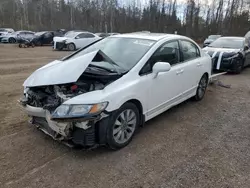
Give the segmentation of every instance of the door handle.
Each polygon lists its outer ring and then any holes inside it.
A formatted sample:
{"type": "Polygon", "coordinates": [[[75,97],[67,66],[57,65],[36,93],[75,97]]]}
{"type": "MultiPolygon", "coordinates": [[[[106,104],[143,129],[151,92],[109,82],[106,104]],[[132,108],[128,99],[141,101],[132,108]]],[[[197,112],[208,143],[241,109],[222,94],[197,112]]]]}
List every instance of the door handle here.
{"type": "Polygon", "coordinates": [[[199,67],[203,65],[199,62],[197,65],[197,67],[199,67]]]}
{"type": "Polygon", "coordinates": [[[177,76],[178,75],[183,73],[185,71],[182,69],[177,71],[176,72],[177,76]]]}

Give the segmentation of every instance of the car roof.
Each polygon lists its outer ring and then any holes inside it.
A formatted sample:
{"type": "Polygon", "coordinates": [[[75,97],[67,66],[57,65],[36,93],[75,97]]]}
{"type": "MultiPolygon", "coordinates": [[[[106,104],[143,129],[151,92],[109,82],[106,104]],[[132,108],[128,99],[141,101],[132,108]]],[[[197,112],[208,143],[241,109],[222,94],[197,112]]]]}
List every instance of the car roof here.
{"type": "Polygon", "coordinates": [[[121,34],[111,36],[114,37],[133,38],[144,39],[158,41],[164,38],[174,39],[175,38],[186,38],[186,37],[174,34],[158,33],[152,33],[138,32],[136,32],[134,33],[121,34]]]}
{"type": "Polygon", "coordinates": [[[242,37],[228,36],[224,36],[226,37],[221,37],[218,39],[229,39],[227,40],[234,39],[235,40],[240,39],[244,40],[246,38],[242,37]]]}
{"type": "Polygon", "coordinates": [[[87,31],[82,31],[80,32],[75,32],[74,31],[75,35],[86,33],[95,34],[87,31]]]}

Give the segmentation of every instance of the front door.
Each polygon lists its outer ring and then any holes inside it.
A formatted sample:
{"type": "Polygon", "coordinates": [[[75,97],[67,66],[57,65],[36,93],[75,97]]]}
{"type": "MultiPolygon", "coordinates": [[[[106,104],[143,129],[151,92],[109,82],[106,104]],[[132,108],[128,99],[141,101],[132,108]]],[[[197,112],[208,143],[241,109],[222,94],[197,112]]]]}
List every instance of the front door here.
{"type": "Polygon", "coordinates": [[[182,98],[182,94],[183,90],[181,83],[183,80],[183,64],[180,63],[180,50],[178,41],[171,41],[166,43],[159,47],[146,64],[143,68],[140,74],[146,74],[148,82],[148,92],[147,115],[147,119],[150,119],[163,112],[166,110],[182,98]],[[152,73],[152,69],[153,65],[158,62],[163,62],[170,63],[171,67],[170,71],[166,72],[159,73],[157,77],[152,73]]]}

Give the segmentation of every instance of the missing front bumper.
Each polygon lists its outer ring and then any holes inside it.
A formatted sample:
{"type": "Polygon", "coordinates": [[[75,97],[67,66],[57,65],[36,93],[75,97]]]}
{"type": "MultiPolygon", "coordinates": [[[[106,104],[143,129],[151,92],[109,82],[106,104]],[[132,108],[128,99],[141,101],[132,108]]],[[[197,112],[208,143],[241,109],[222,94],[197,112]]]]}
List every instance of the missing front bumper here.
{"type": "Polygon", "coordinates": [[[72,147],[75,145],[80,145],[86,147],[93,147],[97,145],[98,140],[96,132],[96,123],[97,119],[94,118],[90,119],[71,119],[71,121],[55,121],[51,120],[51,116],[49,111],[38,107],[34,107],[27,105],[23,106],[22,105],[22,109],[31,117],[30,122],[33,126],[34,125],[43,132],[51,137],[55,140],[60,141],[69,146],[72,147]]]}

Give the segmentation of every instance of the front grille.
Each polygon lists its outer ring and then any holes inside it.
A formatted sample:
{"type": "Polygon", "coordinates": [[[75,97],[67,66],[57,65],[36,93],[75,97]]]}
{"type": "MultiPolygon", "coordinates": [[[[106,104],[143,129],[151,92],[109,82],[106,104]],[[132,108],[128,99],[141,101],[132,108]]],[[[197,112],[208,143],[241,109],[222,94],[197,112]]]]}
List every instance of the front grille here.
{"type": "Polygon", "coordinates": [[[65,47],[65,43],[60,42],[56,42],[56,49],[63,49],[65,47]]]}

